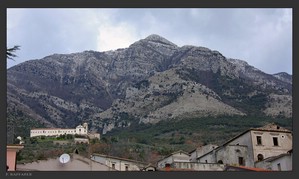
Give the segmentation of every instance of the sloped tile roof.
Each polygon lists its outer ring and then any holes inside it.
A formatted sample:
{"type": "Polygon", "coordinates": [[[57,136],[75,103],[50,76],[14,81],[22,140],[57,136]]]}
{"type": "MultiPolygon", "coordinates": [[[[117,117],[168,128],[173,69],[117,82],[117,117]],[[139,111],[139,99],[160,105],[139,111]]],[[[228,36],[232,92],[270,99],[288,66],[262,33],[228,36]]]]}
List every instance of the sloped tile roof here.
{"type": "Polygon", "coordinates": [[[276,156],[272,156],[265,159],[262,161],[271,162],[281,158],[285,156],[289,156],[292,155],[288,153],[284,153],[276,156]]]}
{"type": "Polygon", "coordinates": [[[189,156],[191,155],[187,152],[180,150],[175,152],[174,152],[164,157],[157,162],[157,163],[173,155],[178,153],[182,153],[189,156]]]}
{"type": "Polygon", "coordinates": [[[272,170],[268,170],[261,168],[246,167],[244,166],[227,166],[226,170],[225,168],[226,171],[231,168],[232,169],[243,171],[249,171],[264,172],[268,172],[272,170]]]}
{"type": "Polygon", "coordinates": [[[270,131],[285,132],[291,132],[291,131],[285,128],[281,127],[274,123],[270,123],[266,125],[258,128],[252,128],[252,130],[266,131],[270,131]]]}

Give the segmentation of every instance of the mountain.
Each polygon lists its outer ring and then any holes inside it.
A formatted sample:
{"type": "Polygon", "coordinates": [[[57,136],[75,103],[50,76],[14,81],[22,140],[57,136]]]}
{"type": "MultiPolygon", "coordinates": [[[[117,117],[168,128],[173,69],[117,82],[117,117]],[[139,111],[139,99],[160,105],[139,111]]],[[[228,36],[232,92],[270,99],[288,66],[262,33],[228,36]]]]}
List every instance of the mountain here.
{"type": "Polygon", "coordinates": [[[54,54],[40,59],[28,61],[7,69],[7,110],[8,122],[21,126],[25,125],[51,127],[74,127],[83,121],[88,122],[92,130],[99,131],[105,134],[115,128],[120,127],[128,127],[134,124],[146,123],[155,124],[161,121],[173,121],[212,116],[250,116],[255,115],[260,116],[285,117],[290,118],[292,114],[292,76],[286,73],[267,74],[243,61],[224,57],[220,52],[211,50],[207,48],[187,45],[180,47],[160,36],[153,34],[132,44],[127,48],[104,52],[86,51],[80,53],[64,54],[54,54]]]}
{"type": "Polygon", "coordinates": [[[283,81],[288,83],[292,83],[292,75],[289,74],[284,72],[279,72],[281,73],[277,73],[272,76],[274,76],[279,79],[283,81]]]}

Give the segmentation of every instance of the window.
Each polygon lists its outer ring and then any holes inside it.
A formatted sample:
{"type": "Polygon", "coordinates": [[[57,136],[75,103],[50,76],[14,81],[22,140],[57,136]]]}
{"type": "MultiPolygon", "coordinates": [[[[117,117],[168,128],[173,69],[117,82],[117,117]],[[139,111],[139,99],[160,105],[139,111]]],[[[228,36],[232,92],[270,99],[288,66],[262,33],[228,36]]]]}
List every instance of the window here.
{"type": "Polygon", "coordinates": [[[115,169],[115,163],[112,163],[112,168],[115,169]]]}
{"type": "Polygon", "coordinates": [[[273,144],[274,146],[278,146],[278,138],[277,137],[273,137],[273,144]]]}
{"type": "Polygon", "coordinates": [[[206,159],[205,162],[206,163],[208,163],[206,159]]]}
{"type": "Polygon", "coordinates": [[[221,164],[223,164],[223,162],[224,161],[220,160],[216,163],[221,164]]]}
{"type": "Polygon", "coordinates": [[[125,171],[128,171],[129,167],[128,165],[125,165],[125,171]]]}
{"type": "Polygon", "coordinates": [[[238,157],[239,165],[243,166],[244,165],[244,161],[243,157],[238,157]]]}
{"type": "Polygon", "coordinates": [[[257,145],[262,145],[262,137],[260,136],[256,136],[257,141],[257,145]]]}
{"type": "Polygon", "coordinates": [[[262,161],[264,158],[265,157],[261,154],[259,154],[257,155],[258,161],[262,161]]]}
{"type": "Polygon", "coordinates": [[[281,164],[279,162],[277,165],[278,171],[281,171],[281,164]]]}

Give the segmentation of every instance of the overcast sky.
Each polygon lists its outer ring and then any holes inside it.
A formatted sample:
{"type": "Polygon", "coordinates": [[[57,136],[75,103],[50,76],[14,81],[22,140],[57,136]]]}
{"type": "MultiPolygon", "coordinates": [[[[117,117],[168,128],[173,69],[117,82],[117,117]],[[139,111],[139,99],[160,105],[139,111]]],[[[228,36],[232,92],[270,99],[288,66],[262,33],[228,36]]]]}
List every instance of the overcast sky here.
{"type": "Polygon", "coordinates": [[[15,45],[20,45],[21,49],[17,51],[15,61],[7,60],[7,69],[19,63],[33,59],[40,59],[46,56],[56,53],[67,53],[81,52],[87,50],[104,51],[127,47],[134,42],[144,38],[151,34],[157,34],[180,46],[187,45],[203,46],[218,51],[228,58],[240,59],[246,61],[251,65],[267,73],[272,74],[279,72],[286,72],[292,75],[292,9],[261,9],[243,9],[245,8],[235,9],[220,8],[214,9],[202,9],[198,8],[192,9],[169,8],[165,9],[138,8],[130,9],[105,9],[31,9],[9,8],[7,11],[7,47],[11,47],[15,45]]]}

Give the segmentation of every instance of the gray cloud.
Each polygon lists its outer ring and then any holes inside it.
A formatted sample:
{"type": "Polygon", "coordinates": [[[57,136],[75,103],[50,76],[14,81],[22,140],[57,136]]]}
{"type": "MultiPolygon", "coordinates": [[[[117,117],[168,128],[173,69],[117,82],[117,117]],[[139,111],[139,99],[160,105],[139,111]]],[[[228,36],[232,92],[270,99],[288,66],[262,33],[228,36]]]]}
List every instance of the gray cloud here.
{"type": "Polygon", "coordinates": [[[55,53],[67,53],[78,52],[86,50],[96,50],[100,51],[127,47],[132,43],[153,33],[158,34],[164,37],[180,46],[189,44],[199,46],[203,46],[218,51],[227,57],[241,59],[246,61],[251,65],[267,73],[271,74],[283,71],[292,74],[292,9],[286,9],[179,9],[146,9],[8,9],[8,33],[8,47],[17,44],[21,45],[21,49],[17,54],[16,62],[9,61],[8,68],[20,62],[27,60],[40,58],[55,53]]]}

